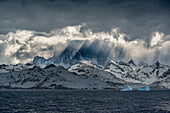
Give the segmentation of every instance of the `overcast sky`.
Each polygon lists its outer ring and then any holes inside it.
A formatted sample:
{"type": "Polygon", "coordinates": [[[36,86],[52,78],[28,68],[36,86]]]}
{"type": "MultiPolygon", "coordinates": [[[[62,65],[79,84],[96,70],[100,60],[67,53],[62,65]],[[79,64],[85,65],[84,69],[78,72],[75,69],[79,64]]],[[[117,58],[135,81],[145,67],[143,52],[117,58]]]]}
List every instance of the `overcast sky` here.
{"type": "MultiPolygon", "coordinates": [[[[45,36],[43,37],[51,37],[48,35],[55,35],[51,32],[61,31],[68,28],[70,26],[77,28],[77,26],[82,26],[75,32],[80,32],[85,31],[92,34],[88,35],[89,37],[95,35],[99,41],[102,36],[96,36],[95,32],[96,33],[104,33],[107,37],[107,32],[109,35],[124,34],[123,40],[129,43],[136,41],[140,43],[140,48],[142,48],[146,51],[141,54],[141,57],[132,55],[133,53],[132,51],[131,55],[124,55],[125,53],[117,52],[119,54],[123,54],[122,60],[127,60],[133,57],[137,61],[145,59],[148,57],[150,51],[154,55],[147,60],[151,63],[157,60],[159,60],[166,64],[170,64],[170,11],[170,0],[0,0],[0,41],[1,52],[0,56],[5,60],[0,61],[0,63],[11,63],[26,62],[29,56],[29,59],[32,59],[34,55],[40,54],[41,50],[34,53],[29,53],[28,56],[28,51],[20,56],[16,56],[16,53],[20,52],[21,47],[24,44],[16,43],[19,36],[22,40],[22,41],[32,47],[28,42],[27,38],[22,39],[23,34],[15,31],[21,30],[28,31],[24,33],[34,32],[33,35],[26,35],[30,38],[33,37],[37,37],[37,33],[45,36]],[[9,52],[7,45],[13,45],[12,47],[16,46],[16,52],[9,55],[7,55],[7,49],[9,52]],[[11,58],[11,61],[4,59],[6,58],[11,58]],[[10,34],[11,31],[14,34],[10,34]],[[12,40],[16,40],[13,43],[12,40]],[[111,31],[115,30],[114,33],[111,31]]],[[[54,34],[59,37],[57,40],[61,39],[64,34],[54,34]]],[[[109,48],[115,50],[115,41],[114,43],[114,47],[112,46],[109,48]]],[[[114,58],[113,59],[122,59],[117,58],[119,55],[116,56],[112,55],[114,58]]],[[[124,46],[122,45],[127,54],[130,49],[126,50],[124,46]]],[[[55,50],[50,51],[50,55],[52,55],[55,50]]],[[[81,36],[80,38],[82,39],[86,37],[81,36]]],[[[137,47],[134,47],[135,51],[139,50],[135,48],[137,47]]],[[[58,44],[57,41],[54,45],[58,44]]],[[[118,39],[119,35],[118,37],[113,37],[118,39]]],[[[53,38],[49,38],[50,41],[53,38]]],[[[48,43],[48,45],[52,45],[48,43]]]]}

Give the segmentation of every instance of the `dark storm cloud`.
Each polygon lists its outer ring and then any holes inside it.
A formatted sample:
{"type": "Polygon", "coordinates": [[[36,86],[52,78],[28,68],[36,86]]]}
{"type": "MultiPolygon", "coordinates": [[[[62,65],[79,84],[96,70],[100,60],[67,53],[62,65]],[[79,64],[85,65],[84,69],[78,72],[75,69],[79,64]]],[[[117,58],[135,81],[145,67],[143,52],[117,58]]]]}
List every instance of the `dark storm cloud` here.
{"type": "Polygon", "coordinates": [[[91,29],[94,31],[108,31],[112,28],[119,27],[121,31],[130,35],[132,37],[129,40],[136,38],[143,38],[146,40],[151,40],[148,38],[152,32],[158,31],[163,32],[167,34],[170,32],[169,30],[170,22],[169,20],[170,16],[170,2],[166,0],[0,0],[0,32],[2,33],[12,31],[18,29],[25,29],[48,32],[55,28],[59,28],[64,27],[71,25],[78,25],[84,23],[88,24],[86,27],[91,29]]]}
{"type": "Polygon", "coordinates": [[[167,0],[0,0],[0,54],[1,58],[0,63],[18,63],[20,62],[25,63],[31,61],[35,55],[39,55],[48,58],[54,55],[59,55],[67,48],[75,46],[78,52],[84,55],[82,56],[90,55],[93,57],[103,55],[104,58],[119,60],[126,60],[133,59],[137,61],[143,60],[152,63],[158,60],[162,61],[164,63],[169,64],[170,51],[170,2],[167,0]]]}

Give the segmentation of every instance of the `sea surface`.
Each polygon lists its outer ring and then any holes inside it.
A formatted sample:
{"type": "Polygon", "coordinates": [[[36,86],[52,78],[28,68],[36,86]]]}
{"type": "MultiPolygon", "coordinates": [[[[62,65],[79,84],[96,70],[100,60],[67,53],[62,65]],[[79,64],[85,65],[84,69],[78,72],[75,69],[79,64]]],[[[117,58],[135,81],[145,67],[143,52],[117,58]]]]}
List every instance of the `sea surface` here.
{"type": "Polygon", "coordinates": [[[36,91],[28,90],[30,91],[19,90],[15,91],[14,90],[10,91],[0,91],[0,112],[19,112],[23,113],[28,112],[47,112],[51,113],[56,112],[71,112],[80,113],[78,112],[85,113],[108,113],[113,112],[128,113],[132,112],[137,113],[143,112],[154,113],[156,112],[161,113],[169,113],[170,111],[170,91],[159,91],[139,92],[135,91],[129,92],[123,92],[108,90],[98,90],[94,91],[80,90],[55,90],[51,91],[47,90],[43,91],[40,90],[36,91]]]}

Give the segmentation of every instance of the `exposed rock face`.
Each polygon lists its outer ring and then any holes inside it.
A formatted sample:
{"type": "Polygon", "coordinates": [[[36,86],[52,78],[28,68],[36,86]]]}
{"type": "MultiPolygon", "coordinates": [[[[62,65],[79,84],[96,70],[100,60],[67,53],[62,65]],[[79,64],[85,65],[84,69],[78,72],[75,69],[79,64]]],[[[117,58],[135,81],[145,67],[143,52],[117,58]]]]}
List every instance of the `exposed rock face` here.
{"type": "MultiPolygon", "coordinates": [[[[106,65],[105,68],[103,68],[93,63],[92,61],[83,60],[72,64],[69,68],[65,68],[62,66],[57,66],[53,64],[47,65],[46,67],[42,67],[36,64],[28,64],[6,65],[0,65],[0,88],[22,88],[27,89],[34,88],[38,89],[45,88],[62,89],[60,88],[79,89],[106,89],[104,88],[120,89],[124,87],[125,85],[129,84],[133,89],[136,88],[143,87],[147,85],[152,89],[170,89],[170,67],[157,62],[153,65],[149,65],[145,63],[141,63],[137,66],[132,59],[129,62],[115,61],[110,60],[106,65]]],[[[37,60],[39,63],[46,62],[46,59],[40,57],[36,57],[35,60],[37,60]]]]}

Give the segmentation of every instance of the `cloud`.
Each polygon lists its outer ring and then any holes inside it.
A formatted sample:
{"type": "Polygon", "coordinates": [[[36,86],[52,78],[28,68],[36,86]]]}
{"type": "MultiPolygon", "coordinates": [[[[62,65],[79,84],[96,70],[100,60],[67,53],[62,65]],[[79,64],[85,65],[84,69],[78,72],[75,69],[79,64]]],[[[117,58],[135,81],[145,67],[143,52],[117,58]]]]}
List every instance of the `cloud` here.
{"type": "Polygon", "coordinates": [[[156,45],[158,46],[162,44],[163,42],[164,34],[163,33],[155,32],[154,33],[151,40],[150,44],[152,47],[156,45]]]}
{"type": "Polygon", "coordinates": [[[82,23],[86,23],[88,28],[89,28],[94,32],[100,32],[104,31],[106,32],[113,28],[117,27],[120,28],[121,32],[128,34],[130,37],[125,40],[131,40],[140,38],[144,40],[149,44],[150,40],[150,33],[157,31],[162,32],[167,35],[170,34],[170,20],[169,22],[170,14],[170,4],[169,0],[120,0],[65,0],[16,0],[18,1],[10,0],[1,0],[0,3],[0,33],[5,33],[21,29],[31,30],[45,32],[49,32],[55,28],[59,29],[64,27],[78,25],[82,23]]]}
{"type": "Polygon", "coordinates": [[[40,32],[28,30],[17,30],[14,32],[10,32],[6,34],[0,34],[0,63],[25,63],[29,62],[37,55],[42,56],[46,58],[52,57],[54,55],[60,55],[65,49],[69,47],[73,47],[78,52],[83,50],[85,56],[87,52],[92,55],[93,58],[97,57],[94,55],[104,55],[107,59],[122,60],[126,61],[132,59],[134,59],[136,62],[143,61],[150,63],[154,63],[157,59],[164,63],[169,64],[170,51],[170,40],[169,35],[165,35],[164,33],[160,32],[153,32],[150,42],[150,46],[146,46],[146,41],[139,39],[129,40],[125,40],[130,37],[129,35],[124,33],[120,32],[119,28],[114,28],[109,31],[111,32],[94,32],[90,29],[84,29],[85,23],[80,25],[63,27],[65,28],[55,29],[50,32],[40,32]]]}

